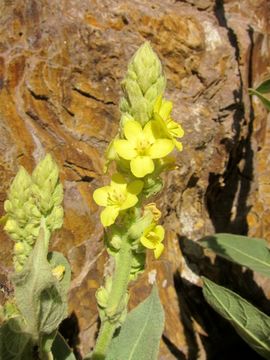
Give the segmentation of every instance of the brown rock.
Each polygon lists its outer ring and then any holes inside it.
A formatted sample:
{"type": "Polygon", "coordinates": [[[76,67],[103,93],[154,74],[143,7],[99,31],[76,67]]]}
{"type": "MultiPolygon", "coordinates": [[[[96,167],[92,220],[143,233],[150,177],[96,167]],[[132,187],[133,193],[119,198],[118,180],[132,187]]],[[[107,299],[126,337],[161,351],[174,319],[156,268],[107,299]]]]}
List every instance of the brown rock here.
{"type": "MultiPolygon", "coordinates": [[[[0,3],[0,210],[2,215],[3,205],[10,182],[21,164],[31,171],[38,160],[47,152],[52,153],[61,170],[61,176],[65,189],[65,222],[62,230],[54,235],[52,247],[61,251],[68,257],[73,269],[73,280],[70,295],[70,310],[77,318],[80,331],[78,348],[85,354],[93,344],[96,331],[97,312],[94,296],[95,291],[101,282],[107,258],[102,245],[102,228],[99,221],[99,209],[93,202],[91,195],[96,188],[107,181],[102,174],[104,149],[116,132],[119,119],[120,82],[124,75],[129,58],[144,40],[149,40],[161,58],[168,81],[167,96],[174,101],[174,118],[182,124],[185,131],[183,152],[177,156],[178,168],[165,177],[166,188],[159,199],[167,232],[166,251],[160,262],[149,260],[146,273],[132,286],[131,307],[141,301],[149,291],[149,274],[155,269],[167,321],[159,359],[205,359],[207,354],[215,358],[221,339],[232,353],[234,344],[238,344],[235,335],[230,336],[231,328],[224,327],[203,302],[197,274],[205,271],[222,279],[225,266],[213,267],[214,258],[206,258],[200,249],[190,242],[215,231],[245,233],[270,239],[268,162],[269,134],[266,112],[255,98],[251,105],[247,88],[259,83],[269,69],[269,22],[270,8],[267,0],[219,1],[204,0],[170,1],[88,1],[5,0],[0,3]]],[[[1,232],[0,239],[0,261],[4,283],[11,265],[13,243],[1,232]]],[[[258,280],[268,296],[267,283],[258,280]]]]}

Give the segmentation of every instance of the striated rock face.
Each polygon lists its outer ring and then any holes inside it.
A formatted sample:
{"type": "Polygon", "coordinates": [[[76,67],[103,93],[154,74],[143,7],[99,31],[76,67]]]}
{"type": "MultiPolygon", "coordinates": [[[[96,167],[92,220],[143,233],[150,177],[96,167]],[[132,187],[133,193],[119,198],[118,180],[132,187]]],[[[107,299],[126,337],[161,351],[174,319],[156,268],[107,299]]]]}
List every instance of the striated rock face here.
{"type": "MultiPolygon", "coordinates": [[[[144,40],[149,40],[162,60],[167,78],[167,97],[174,101],[174,117],[185,128],[184,149],[177,159],[178,167],[166,179],[166,186],[158,201],[164,215],[164,223],[167,231],[165,255],[158,261],[148,258],[148,270],[132,287],[131,307],[141,301],[149,291],[149,284],[156,276],[160,289],[160,295],[166,311],[166,324],[159,360],[186,359],[215,359],[218,351],[224,350],[224,359],[234,351],[234,347],[245,349],[230,327],[221,321],[203,301],[198,278],[199,272],[221,278],[224,284],[231,282],[224,275],[224,263],[216,261],[220,266],[213,266],[213,259],[205,258],[201,250],[191,241],[213,232],[228,232],[245,233],[270,239],[270,213],[269,152],[270,130],[266,112],[256,98],[252,104],[246,89],[264,79],[270,57],[269,23],[270,5],[267,0],[197,0],[176,1],[112,0],[99,1],[89,0],[2,0],[0,7],[0,215],[10,182],[21,164],[31,172],[35,164],[47,152],[52,153],[61,170],[61,177],[65,190],[65,221],[63,229],[54,236],[52,247],[63,252],[69,259],[73,272],[72,288],[70,292],[70,311],[73,315],[63,328],[83,355],[88,352],[94,342],[97,325],[97,313],[94,294],[102,279],[103,271],[110,267],[102,245],[102,228],[99,221],[99,210],[92,200],[92,192],[107,181],[102,172],[104,150],[116,131],[119,115],[120,82],[124,75],[130,57],[144,40]]],[[[12,242],[1,231],[0,244],[1,283],[6,283],[12,259],[12,242]]],[[[258,284],[264,285],[265,294],[257,289],[256,298],[263,309],[270,294],[269,286],[259,277],[258,284]]],[[[239,277],[239,269],[231,268],[232,280],[239,277]]],[[[248,287],[242,289],[242,294],[248,294],[248,287]]]]}

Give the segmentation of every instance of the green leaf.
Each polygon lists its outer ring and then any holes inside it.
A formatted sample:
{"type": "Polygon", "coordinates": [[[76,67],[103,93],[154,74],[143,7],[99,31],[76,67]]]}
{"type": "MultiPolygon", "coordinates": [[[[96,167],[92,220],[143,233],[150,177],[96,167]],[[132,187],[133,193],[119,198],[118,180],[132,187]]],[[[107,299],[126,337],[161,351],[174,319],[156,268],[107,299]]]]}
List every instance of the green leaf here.
{"type": "Polygon", "coordinates": [[[208,279],[203,278],[204,283],[203,288],[203,293],[206,300],[217,312],[231,323],[237,332],[249,346],[266,359],[270,359],[270,344],[269,340],[270,330],[270,318],[237,294],[223,287],[216,284],[208,279]]]}
{"type": "Polygon", "coordinates": [[[269,112],[270,110],[270,100],[264,96],[262,95],[263,94],[254,89],[250,88],[249,91],[249,92],[251,95],[255,95],[261,100],[263,104],[266,108],[269,112]]]}
{"type": "Polygon", "coordinates": [[[76,360],[75,356],[72,351],[70,347],[67,344],[65,340],[62,335],[58,332],[56,336],[55,340],[52,347],[53,359],[56,360],[76,360]]]}
{"type": "Polygon", "coordinates": [[[14,317],[5,322],[0,328],[0,359],[7,360],[17,360],[32,359],[33,344],[31,340],[31,336],[25,332],[24,325],[23,321],[21,317],[14,317]]]}
{"type": "Polygon", "coordinates": [[[106,360],[153,360],[157,359],[159,348],[159,344],[164,326],[164,312],[160,302],[156,286],[154,286],[150,296],[128,314],[125,323],[124,323],[118,336],[114,338],[108,353],[106,360]]]}
{"type": "Polygon", "coordinates": [[[256,89],[257,92],[264,93],[270,93],[270,79],[266,79],[268,80],[263,81],[256,89]]]}
{"type": "Polygon", "coordinates": [[[59,254],[50,254],[49,261],[53,264],[57,264],[64,260],[65,272],[63,279],[63,287],[60,282],[52,273],[52,267],[47,259],[47,242],[45,239],[45,233],[42,227],[40,233],[34,248],[25,265],[22,271],[13,276],[13,280],[15,288],[15,296],[17,305],[22,315],[26,320],[29,333],[33,336],[34,340],[37,341],[42,333],[49,334],[53,332],[67,315],[67,285],[70,279],[70,270],[67,261],[62,258],[59,254]]]}
{"type": "Polygon", "coordinates": [[[208,236],[202,239],[199,243],[204,247],[209,248],[219,255],[229,260],[239,264],[245,266],[266,276],[270,277],[270,251],[267,246],[268,246],[267,242],[263,239],[255,238],[249,238],[249,237],[231,234],[226,234],[220,233],[212,236],[208,236]]]}

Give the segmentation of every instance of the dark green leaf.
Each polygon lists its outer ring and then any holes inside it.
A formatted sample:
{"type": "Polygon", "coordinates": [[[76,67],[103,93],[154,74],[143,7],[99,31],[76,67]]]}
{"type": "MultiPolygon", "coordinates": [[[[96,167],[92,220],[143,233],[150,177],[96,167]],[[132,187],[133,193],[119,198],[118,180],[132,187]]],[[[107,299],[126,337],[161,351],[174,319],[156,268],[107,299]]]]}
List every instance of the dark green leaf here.
{"type": "Polygon", "coordinates": [[[75,356],[72,351],[70,347],[67,344],[65,340],[60,333],[57,333],[55,340],[52,347],[52,351],[54,358],[54,360],[76,360],[75,356]]]}
{"type": "Polygon", "coordinates": [[[164,326],[164,312],[160,302],[156,286],[155,285],[149,297],[128,314],[125,322],[122,327],[119,335],[113,339],[112,344],[107,355],[106,360],[153,360],[157,359],[160,340],[164,326]]]}
{"type": "Polygon", "coordinates": [[[266,93],[270,93],[270,79],[268,79],[264,81],[256,88],[256,91],[263,94],[266,93]]]}
{"type": "Polygon", "coordinates": [[[218,313],[230,322],[238,333],[247,343],[251,347],[258,353],[266,359],[270,359],[270,343],[269,339],[270,335],[270,318],[238,295],[230,290],[216,284],[208,279],[203,278],[204,282],[203,289],[203,293],[206,300],[218,313]]]}
{"type": "Polygon", "coordinates": [[[220,233],[212,236],[208,236],[202,239],[199,243],[203,246],[209,248],[219,255],[229,260],[237,263],[243,266],[245,266],[266,276],[270,277],[270,253],[267,242],[265,240],[257,238],[249,238],[249,237],[231,234],[224,234],[220,233]]]}
{"type": "Polygon", "coordinates": [[[6,322],[0,327],[0,360],[23,360],[27,359],[32,360],[33,345],[30,334],[26,333],[25,330],[22,318],[18,317],[15,317],[10,319],[6,322]]]}

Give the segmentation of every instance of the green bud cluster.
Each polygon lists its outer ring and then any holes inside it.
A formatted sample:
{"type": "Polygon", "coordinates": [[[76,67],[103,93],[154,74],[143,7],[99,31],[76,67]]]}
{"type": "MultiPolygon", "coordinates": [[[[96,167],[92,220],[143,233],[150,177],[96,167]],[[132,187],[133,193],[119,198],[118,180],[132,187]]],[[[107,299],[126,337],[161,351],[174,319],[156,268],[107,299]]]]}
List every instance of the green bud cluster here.
{"type": "Polygon", "coordinates": [[[28,173],[22,166],[11,184],[8,194],[8,198],[4,204],[4,208],[7,214],[4,229],[15,242],[14,249],[14,267],[17,272],[21,271],[37,239],[40,229],[41,219],[44,219],[46,227],[50,233],[54,230],[60,228],[63,222],[63,209],[61,205],[63,198],[63,190],[62,186],[59,182],[59,172],[56,164],[50,155],[46,155],[44,159],[38,163],[31,176],[28,173]]]}
{"type": "Polygon", "coordinates": [[[117,327],[122,325],[125,320],[127,313],[127,306],[129,298],[129,296],[128,292],[126,292],[121,301],[121,305],[119,308],[117,313],[113,312],[112,311],[112,315],[107,309],[109,299],[113,284],[112,282],[112,278],[111,276],[107,276],[105,280],[105,284],[99,288],[96,292],[96,299],[98,304],[100,319],[101,317],[101,321],[108,320],[112,323],[115,323],[117,327]]]}
{"type": "Polygon", "coordinates": [[[152,49],[149,43],[147,42],[140,47],[131,60],[129,64],[126,76],[121,85],[125,96],[121,99],[120,108],[123,114],[122,121],[130,115],[143,125],[152,118],[153,111],[155,102],[158,97],[163,95],[166,84],[166,80],[163,74],[161,62],[156,54],[152,49]]]}

